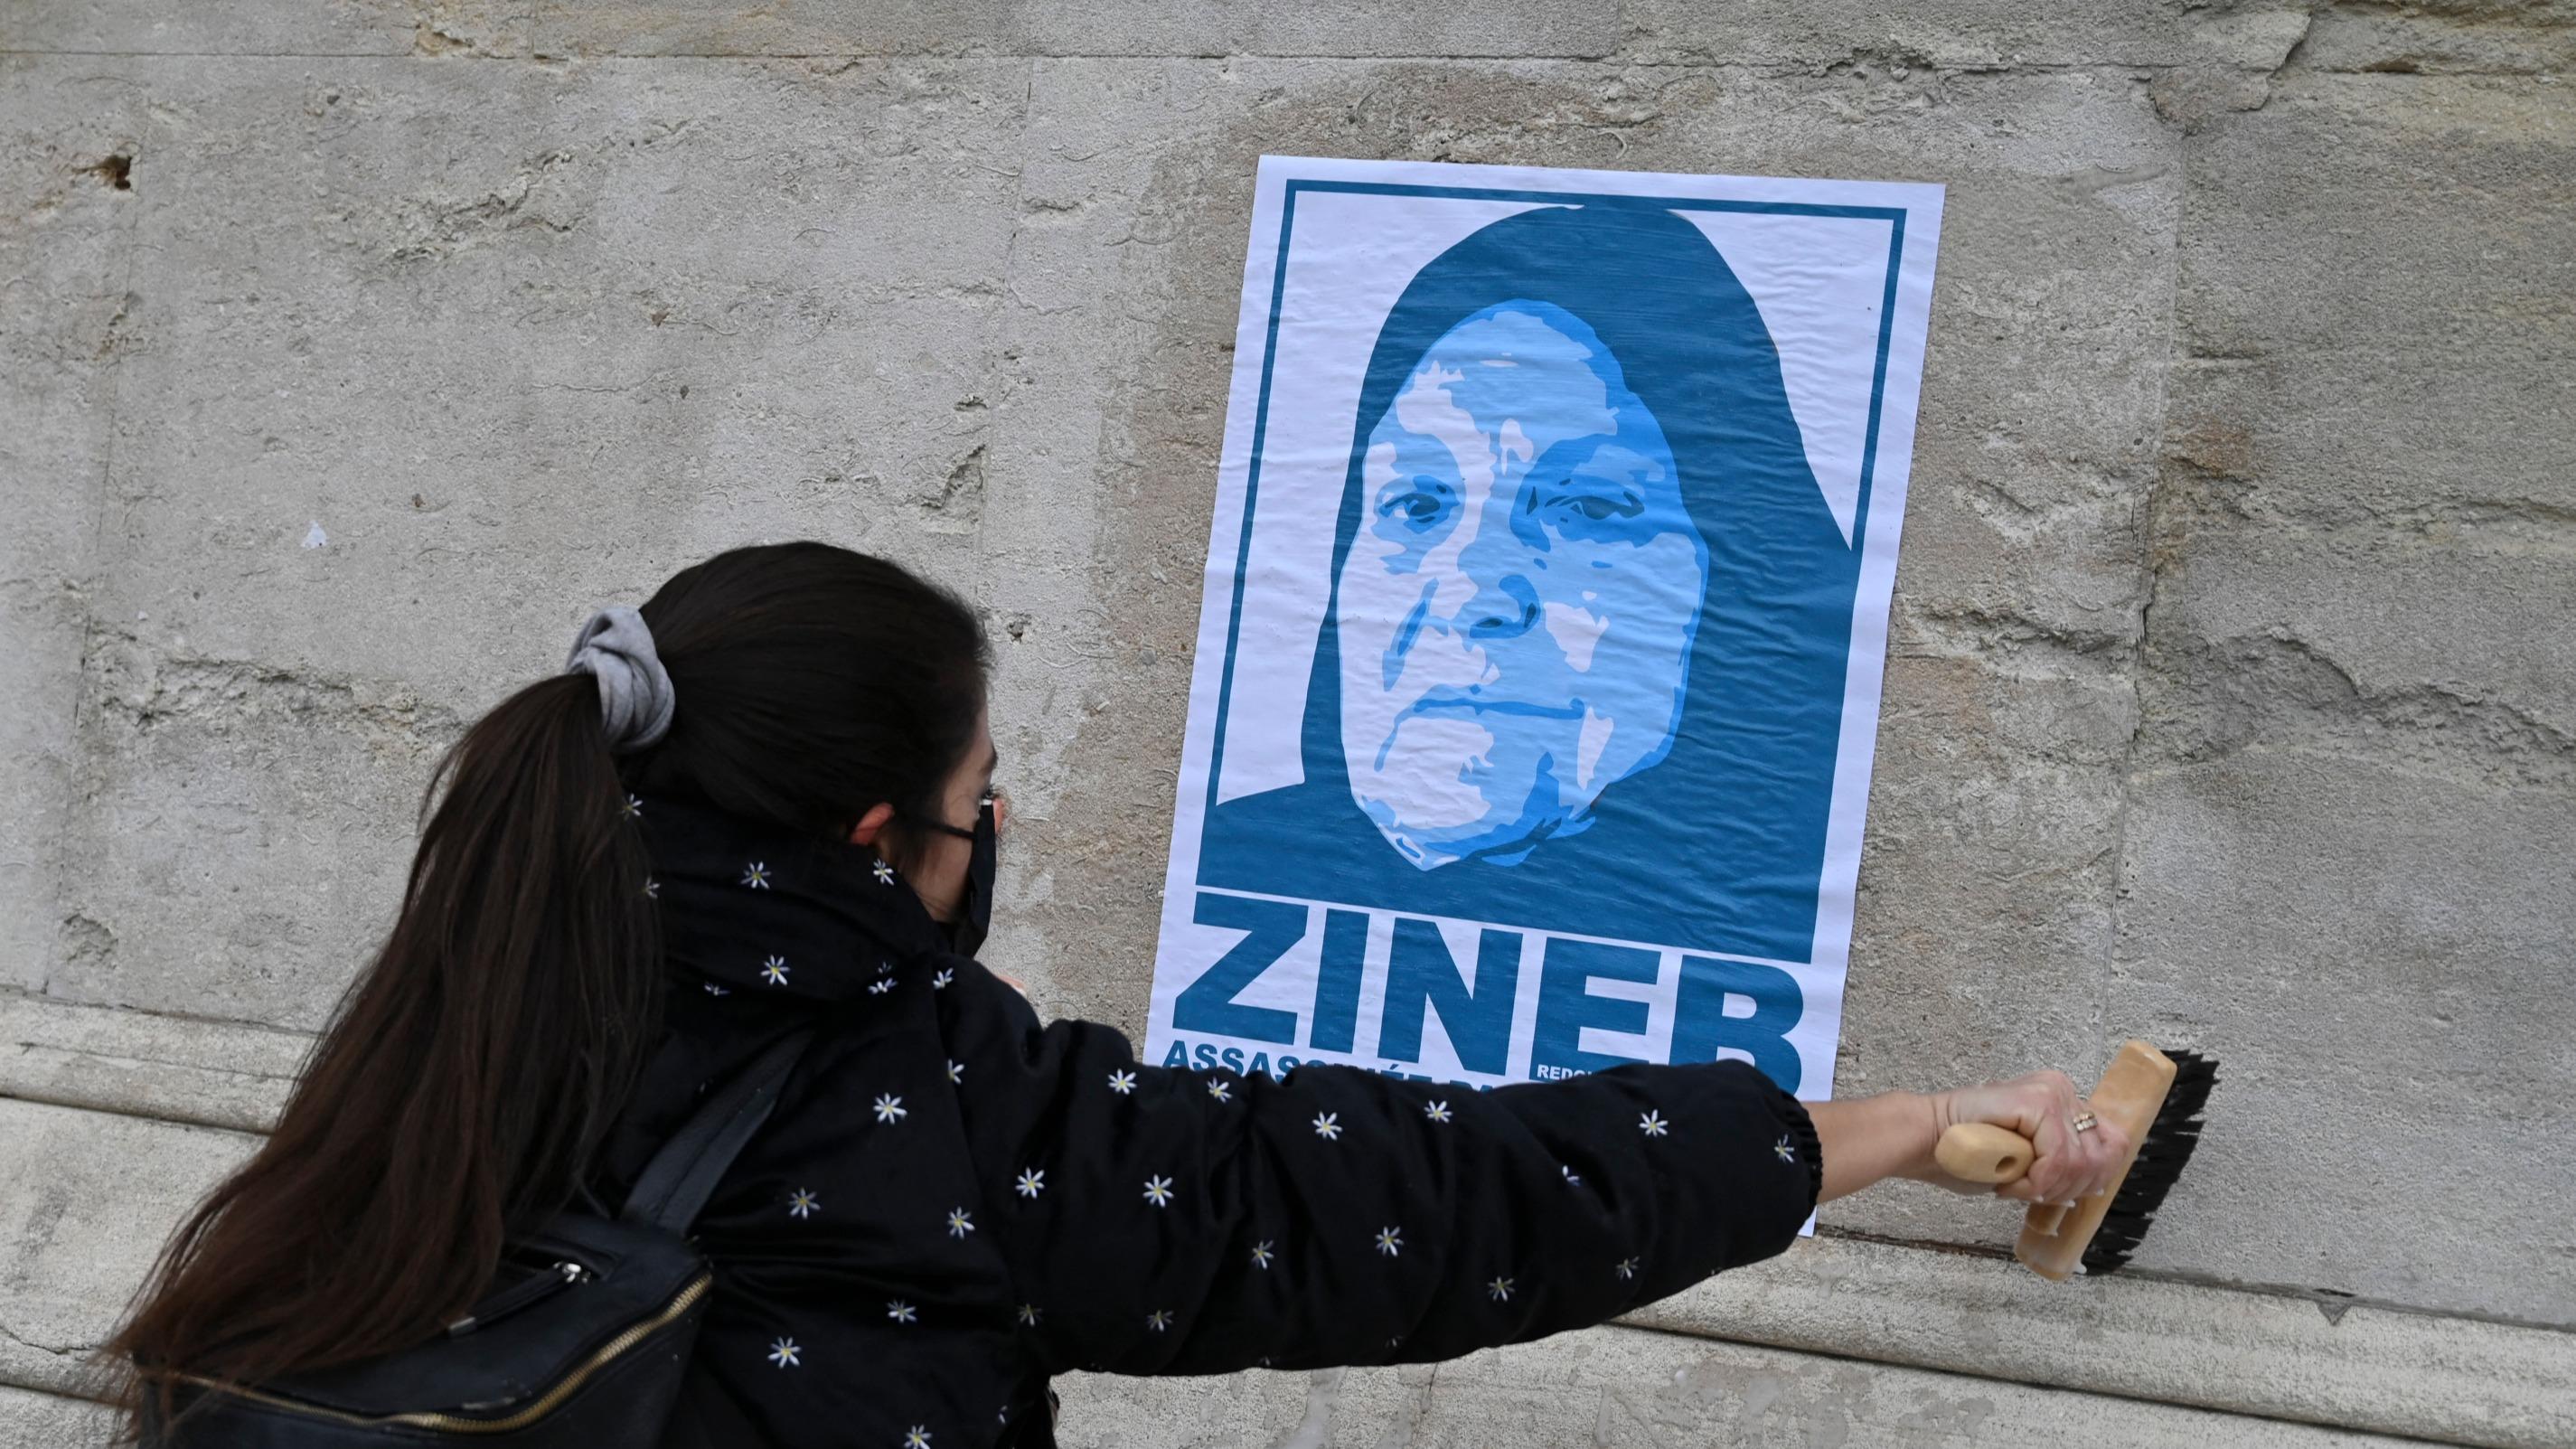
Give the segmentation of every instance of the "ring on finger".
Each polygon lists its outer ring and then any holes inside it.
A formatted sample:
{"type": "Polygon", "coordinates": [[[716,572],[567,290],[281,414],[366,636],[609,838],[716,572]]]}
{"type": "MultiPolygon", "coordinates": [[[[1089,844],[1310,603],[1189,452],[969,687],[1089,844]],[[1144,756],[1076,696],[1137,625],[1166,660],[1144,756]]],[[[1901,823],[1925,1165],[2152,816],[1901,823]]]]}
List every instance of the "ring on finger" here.
{"type": "Polygon", "coordinates": [[[2076,1134],[2092,1130],[2098,1126],[2098,1119],[2095,1113],[2088,1111],[2078,1113],[2073,1119],[2072,1126],[2076,1134]]]}

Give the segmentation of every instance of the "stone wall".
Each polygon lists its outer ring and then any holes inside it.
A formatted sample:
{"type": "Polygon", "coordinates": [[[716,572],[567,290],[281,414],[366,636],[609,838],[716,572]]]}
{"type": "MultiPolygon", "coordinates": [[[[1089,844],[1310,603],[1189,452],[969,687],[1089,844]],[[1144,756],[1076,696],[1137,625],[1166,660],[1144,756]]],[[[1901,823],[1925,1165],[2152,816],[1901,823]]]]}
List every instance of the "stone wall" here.
{"type": "Polygon", "coordinates": [[[1936,181],[1949,187],[1838,1071],[1846,1093],[2099,1061],[2129,1034],[2208,1050],[2225,1064],[2207,1145],[2130,1275],[2061,1289],[1997,1260],[2012,1214],[1903,1187],[1829,1206],[1819,1240],[1618,1326],[1429,1370],[1071,1387],[1068,1444],[1975,1444],[2080,1431],[2108,1444],[2576,1443],[2576,995],[2576,104],[2576,5],[2102,0],[2047,17],[2002,0],[1244,5],[1113,0],[298,0],[0,0],[0,856],[0,1446],[79,1443],[95,1424],[63,1391],[177,1215],[249,1146],[338,991],[390,924],[428,766],[480,710],[557,665],[580,619],[725,546],[809,535],[899,557],[972,593],[1000,646],[996,726],[1019,811],[993,952],[1049,1009],[1141,1029],[1256,157],[1262,152],[1936,181]]]}

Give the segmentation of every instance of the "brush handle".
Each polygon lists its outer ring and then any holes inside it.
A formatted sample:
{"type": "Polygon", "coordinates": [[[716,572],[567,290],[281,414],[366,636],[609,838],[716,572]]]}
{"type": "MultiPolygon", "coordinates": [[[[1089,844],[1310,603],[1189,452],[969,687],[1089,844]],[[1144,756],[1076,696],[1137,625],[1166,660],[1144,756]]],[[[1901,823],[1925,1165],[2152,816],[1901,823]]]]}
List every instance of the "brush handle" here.
{"type": "Polygon", "coordinates": [[[1936,1143],[1935,1158],[1943,1170],[1953,1177],[1965,1181],[2003,1186],[2023,1177],[2036,1155],[2035,1144],[2008,1128],[1989,1123],[1959,1123],[1946,1128],[1936,1143]]]}
{"type": "Polygon", "coordinates": [[[2118,1125],[2131,1144],[2108,1191],[2080,1199],[2072,1209],[2036,1204],[2029,1211],[2015,1251],[2016,1257],[2040,1275],[2059,1282],[2074,1274],[2162,1108],[2177,1071],[2176,1063],[2145,1041],[2133,1038],[2120,1048],[2090,1096],[2088,1106],[2102,1123],[2118,1125]]]}

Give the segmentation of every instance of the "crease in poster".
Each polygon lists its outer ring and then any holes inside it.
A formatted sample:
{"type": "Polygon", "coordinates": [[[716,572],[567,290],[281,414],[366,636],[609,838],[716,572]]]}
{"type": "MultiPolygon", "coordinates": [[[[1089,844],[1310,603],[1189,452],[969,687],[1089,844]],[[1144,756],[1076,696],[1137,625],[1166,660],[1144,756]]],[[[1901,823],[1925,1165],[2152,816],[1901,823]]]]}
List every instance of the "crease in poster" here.
{"type": "Polygon", "coordinates": [[[1913,432],[1942,194],[1932,185],[1264,157],[1260,164],[1149,1018],[1149,1060],[1274,1075],[1322,1061],[1483,1088],[1645,1063],[1744,1058],[1803,1098],[1830,1096],[1889,605],[1913,432]]]}

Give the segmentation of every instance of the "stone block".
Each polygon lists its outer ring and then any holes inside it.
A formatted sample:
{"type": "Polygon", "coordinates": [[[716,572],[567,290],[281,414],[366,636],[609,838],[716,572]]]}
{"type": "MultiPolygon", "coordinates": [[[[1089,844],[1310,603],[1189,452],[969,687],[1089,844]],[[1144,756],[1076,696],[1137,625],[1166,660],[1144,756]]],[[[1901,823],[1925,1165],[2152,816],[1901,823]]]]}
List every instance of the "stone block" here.
{"type": "Polygon", "coordinates": [[[2288,738],[2145,771],[2134,789],[2117,952],[2105,1009],[2138,1034],[2214,1053],[2223,1072],[2199,1153],[2141,1252],[2141,1264],[2221,1281],[2286,1284],[2437,1309],[2561,1325],[2576,1321],[2576,1236],[2555,1206],[2576,1191],[2576,1163],[2540,1145],[2564,1136],[2561,1103],[2576,1090],[2576,1066],[2544,1001],[2576,933],[2576,897],[2566,889],[2567,840],[2576,839],[2576,795],[2563,768],[2554,785],[2470,777],[2356,741],[2288,738]]]}
{"type": "MultiPolygon", "coordinates": [[[[2324,1423],[2403,1439],[2533,1449],[2576,1441],[2576,1357],[2562,1325],[2527,1326],[2449,1318],[2322,1293],[2234,1290],[2143,1270],[2053,1284],[2008,1259],[1821,1237],[1653,1305],[1623,1320],[1641,1326],[2102,1395],[2098,1432],[2117,1432],[2129,1406],[2139,1401],[2192,1406],[2261,1420],[2324,1423]]],[[[2178,1223],[2160,1221],[2147,1242],[2199,1233],[2212,1215],[2178,1223]]],[[[2292,1223],[2304,1212],[2265,1195],[2261,1211],[2292,1223]]],[[[2228,1421],[2204,1442],[2234,1444],[2243,1421],[2228,1421]]],[[[1970,1436],[1964,1443],[2011,1442],[1970,1436]]]]}
{"type": "Polygon", "coordinates": [[[2576,66],[2576,8],[2561,0],[2447,0],[2443,3],[2390,7],[2337,4],[2317,9],[2300,52],[2301,63],[2310,69],[2398,74],[2534,74],[2560,77],[2576,66]]]}
{"type": "Polygon", "coordinates": [[[0,27],[0,48],[26,52],[62,52],[107,55],[304,56],[404,55],[487,58],[528,56],[531,23],[543,0],[336,0],[287,6],[260,0],[208,0],[180,7],[146,0],[19,0],[0,27]]]}
{"type": "Polygon", "coordinates": [[[0,1384],[69,1394],[97,1387],[86,1356],[113,1332],[161,1246],[192,1207],[255,1148],[257,1139],[247,1135],[0,1098],[0,1384]]]}
{"type": "Polygon", "coordinates": [[[794,0],[754,5],[742,0],[654,0],[640,5],[571,0],[544,15],[539,44],[550,55],[862,55],[931,54],[1068,56],[1591,57],[1609,53],[1621,34],[1615,7],[1550,5],[1541,0],[1478,0],[1437,8],[1337,3],[1274,6],[1195,0],[1169,5],[1140,0],[1088,5],[1066,0],[901,0],[794,0]]]}
{"type": "Polygon", "coordinates": [[[2176,7],[2156,0],[2134,0],[2045,11],[1994,0],[1945,0],[1893,8],[1860,0],[1830,0],[1789,10],[1738,0],[1632,0],[1622,8],[1626,34],[1620,55],[1659,64],[1789,66],[1821,72],[1829,82],[1886,76],[1901,82],[1927,70],[1993,70],[2097,65],[2133,67],[2174,64],[2191,52],[2176,7]]]}
{"type": "MultiPolygon", "coordinates": [[[[2563,461],[2576,443],[2568,380],[2576,368],[2576,242],[2537,219],[2576,205],[2576,122],[2546,84],[2459,79],[2310,76],[2296,80],[2262,111],[2230,117],[2192,140],[2193,186],[2178,313],[2182,344],[2153,525],[2161,575],[2155,616],[2158,647],[2186,661],[2253,647],[2312,655],[2366,701],[2438,696],[2537,737],[2560,760],[2576,727],[2576,591],[2565,582],[2576,555],[2576,492],[2563,461]]],[[[2487,742],[2474,730],[2450,738],[2474,754],[2487,742]]]]}
{"type": "Polygon", "coordinates": [[[103,1446],[109,1444],[114,1426],[106,1411],[86,1401],[54,1394],[0,1386],[0,1449],[72,1449],[76,1446],[103,1446]]]}
{"type": "Polygon", "coordinates": [[[1576,1444],[1632,1449],[1682,1444],[1748,1449],[1770,1445],[2088,1443],[2144,1449],[2194,1441],[2266,1449],[2352,1449],[2401,1442],[2377,1436],[2165,1406],[2130,1405],[2019,1384],[1617,1328],[1600,1328],[1477,1354],[1435,1366],[1185,1379],[1126,1380],[1074,1375],[1063,1382],[1064,1416],[1056,1432],[1067,1449],[1297,1446],[1304,1449],[1361,1449],[1398,1443],[1428,1449],[1547,1449],[1576,1444]]]}
{"type": "Polygon", "coordinates": [[[401,683],[159,650],[124,631],[95,640],[84,685],[90,722],[77,786],[83,802],[73,826],[49,846],[61,853],[65,921],[44,989],[62,999],[312,1030],[321,1027],[347,981],[382,944],[402,895],[414,818],[437,753],[461,733],[462,722],[401,683]]]}
{"type": "Polygon", "coordinates": [[[95,567],[92,548],[96,503],[108,461],[118,360],[137,343],[130,280],[140,205],[130,186],[130,166],[144,102],[136,91],[72,67],[27,57],[0,56],[0,701],[0,817],[11,826],[0,848],[0,985],[40,987],[61,927],[52,844],[70,821],[69,783],[79,753],[78,682],[95,567]]]}
{"type": "Polygon", "coordinates": [[[2251,523],[2309,530],[2365,526],[2474,528],[2494,514],[2553,517],[2563,531],[2576,484],[2563,463],[2576,432],[2569,394],[2576,358],[2576,242],[2551,221],[2576,204],[2576,112],[2557,85],[2539,81],[2426,77],[2291,75],[2262,109],[2215,121],[2187,142],[2191,183],[2181,241],[2173,453],[2251,523]]]}
{"type": "Polygon", "coordinates": [[[2561,520],[2544,507],[2484,507],[2475,521],[2366,523],[2320,528],[2251,526],[2226,518],[2180,517],[2188,502],[2160,511],[2162,556],[2147,662],[2157,748],[2186,755],[2325,732],[2345,741],[2426,758],[2475,775],[2495,772],[2568,789],[2576,763],[2576,512],[2561,520]]]}
{"type": "Polygon", "coordinates": [[[25,995],[0,995],[0,1096],[243,1131],[264,1131],[273,1122],[296,1078],[312,1039],[301,1034],[259,1027],[91,1007],[25,995]]]}

